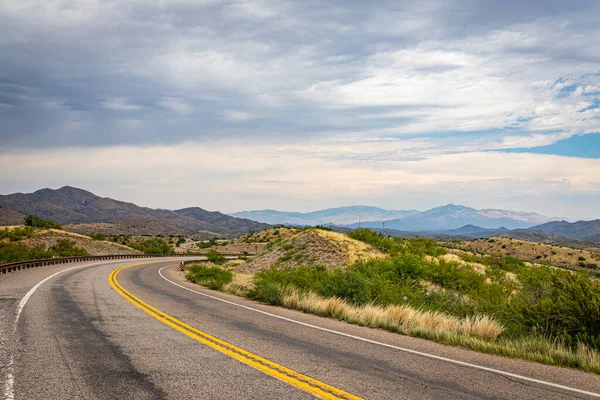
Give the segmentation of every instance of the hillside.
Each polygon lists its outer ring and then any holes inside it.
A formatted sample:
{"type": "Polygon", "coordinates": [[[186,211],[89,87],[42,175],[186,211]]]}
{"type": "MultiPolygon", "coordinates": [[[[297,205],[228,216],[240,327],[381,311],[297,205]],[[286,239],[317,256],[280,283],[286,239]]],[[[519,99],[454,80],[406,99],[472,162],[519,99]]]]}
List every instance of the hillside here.
{"type": "MultiPolygon", "coordinates": [[[[142,234],[166,234],[170,233],[195,234],[203,235],[207,237],[222,236],[230,237],[256,229],[262,225],[252,221],[238,220],[232,217],[214,215],[201,209],[197,209],[210,215],[210,222],[168,210],[154,209],[138,206],[132,203],[124,202],[108,198],[102,198],[90,192],[80,189],[66,186],[56,190],[44,189],[28,194],[19,193],[0,196],[0,204],[10,208],[22,214],[34,214],[46,219],[50,219],[66,225],[79,232],[101,231],[105,233],[113,233],[117,231],[121,233],[142,234]],[[92,224],[113,224],[96,226],[92,224]],[[89,224],[77,227],[76,224],[89,224]]],[[[198,210],[195,215],[200,215],[198,210]]]]}
{"type": "Polygon", "coordinates": [[[306,266],[312,267],[320,265],[330,268],[349,265],[360,259],[380,258],[385,256],[367,244],[350,238],[345,235],[339,233],[317,229],[297,230],[288,230],[283,228],[279,230],[282,238],[271,242],[266,250],[247,263],[240,265],[236,270],[243,273],[255,272],[269,268],[274,265],[291,267],[306,266]]]}
{"type": "Polygon", "coordinates": [[[6,206],[0,205],[0,225],[17,225],[22,224],[24,219],[25,215],[11,208],[6,206]]]}
{"type": "Polygon", "coordinates": [[[511,231],[497,235],[500,237],[504,237],[526,241],[565,247],[568,247],[582,249],[589,249],[593,251],[600,251],[600,235],[586,237],[586,240],[575,239],[567,237],[554,235],[538,231],[511,231]]]}
{"type": "Polygon", "coordinates": [[[23,259],[42,258],[68,255],[86,255],[139,254],[140,252],[129,247],[107,241],[97,240],[81,235],[56,229],[47,229],[13,226],[0,228],[0,262],[5,262],[23,259]]]}
{"type": "Polygon", "coordinates": [[[531,227],[526,231],[537,231],[553,235],[585,240],[593,240],[600,236],[600,219],[588,221],[579,221],[571,223],[564,221],[557,221],[531,227]]]}
{"type": "Polygon", "coordinates": [[[460,242],[453,242],[451,246],[467,251],[479,254],[488,254],[497,255],[503,257],[511,257],[539,264],[548,264],[554,266],[568,268],[598,270],[600,265],[600,252],[552,245],[532,242],[501,237],[496,237],[489,239],[479,239],[460,242]]]}
{"type": "Polygon", "coordinates": [[[217,211],[211,212],[198,207],[191,207],[189,208],[174,210],[177,214],[193,218],[199,221],[223,228],[228,230],[228,234],[237,236],[245,234],[251,231],[259,231],[270,228],[271,225],[254,221],[249,219],[237,218],[221,213],[217,211]]]}

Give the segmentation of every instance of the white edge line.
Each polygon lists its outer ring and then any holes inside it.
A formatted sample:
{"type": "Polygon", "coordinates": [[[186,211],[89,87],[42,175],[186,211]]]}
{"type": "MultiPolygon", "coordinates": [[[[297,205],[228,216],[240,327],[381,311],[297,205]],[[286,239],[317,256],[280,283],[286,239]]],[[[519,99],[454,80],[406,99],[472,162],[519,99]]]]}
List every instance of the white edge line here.
{"type": "MultiPolygon", "coordinates": [[[[13,329],[15,332],[22,312],[29,299],[42,284],[60,274],[75,269],[115,263],[116,259],[108,261],[86,265],[81,265],[68,268],[57,272],[45,278],[32,287],[23,297],[18,304],[13,329]]],[[[9,362],[7,365],[6,380],[4,384],[4,400],[14,400],[14,354],[11,354],[9,362]]],[[[149,259],[153,259],[151,256],[149,259]]]]}
{"type": "Polygon", "coordinates": [[[159,269],[159,275],[165,280],[172,284],[189,291],[206,297],[239,307],[265,315],[322,331],[361,341],[390,348],[417,355],[468,367],[502,375],[526,381],[561,389],[598,398],[600,398],[600,394],[558,384],[500,370],[457,360],[397,346],[373,340],[310,324],[281,316],[257,309],[230,301],[191,289],[170,280],[162,274],[162,270],[169,266],[166,266],[159,269]]]}

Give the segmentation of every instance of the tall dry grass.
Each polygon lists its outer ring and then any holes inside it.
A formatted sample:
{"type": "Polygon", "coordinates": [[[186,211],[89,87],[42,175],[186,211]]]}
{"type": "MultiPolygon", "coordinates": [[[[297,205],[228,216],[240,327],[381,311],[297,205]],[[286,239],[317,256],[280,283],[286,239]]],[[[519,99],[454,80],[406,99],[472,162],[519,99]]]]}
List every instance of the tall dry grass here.
{"type": "Polygon", "coordinates": [[[312,292],[303,293],[290,289],[282,298],[282,306],[325,317],[331,317],[354,324],[389,330],[403,334],[431,339],[445,344],[457,346],[488,353],[523,359],[553,365],[572,367],[595,373],[600,373],[600,353],[580,343],[576,351],[560,342],[536,336],[531,337],[509,338],[499,337],[505,328],[501,324],[488,316],[481,315],[465,318],[459,318],[438,312],[426,311],[400,305],[384,307],[374,305],[354,306],[339,298],[324,298],[312,292]]]}
{"type": "Polygon", "coordinates": [[[248,291],[251,289],[252,285],[253,274],[235,273],[231,282],[224,285],[221,290],[233,294],[240,296],[247,296],[248,291]]]}
{"type": "Polygon", "coordinates": [[[475,336],[487,339],[495,339],[501,334],[504,328],[500,323],[485,315],[481,315],[465,318],[460,318],[434,311],[425,311],[402,305],[396,305],[385,307],[370,304],[362,306],[357,306],[350,304],[339,298],[324,298],[312,292],[304,293],[292,290],[283,296],[281,301],[283,306],[322,316],[332,317],[355,324],[374,327],[408,334],[435,337],[450,335],[458,335],[475,336]]]}

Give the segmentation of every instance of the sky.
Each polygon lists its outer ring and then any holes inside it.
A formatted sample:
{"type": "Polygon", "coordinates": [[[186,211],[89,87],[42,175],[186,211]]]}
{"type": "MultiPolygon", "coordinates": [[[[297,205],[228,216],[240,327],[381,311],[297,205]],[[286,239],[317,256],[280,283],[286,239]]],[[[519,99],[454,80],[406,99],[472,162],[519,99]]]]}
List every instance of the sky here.
{"type": "Polygon", "coordinates": [[[463,0],[426,1],[337,1],[103,0],[0,1],[0,193],[31,192],[44,187],[78,186],[97,194],[146,206],[172,209],[191,206],[227,212],[255,209],[303,211],[358,204],[394,209],[425,209],[449,203],[481,208],[502,208],[576,219],[600,219],[600,1],[463,0]]]}

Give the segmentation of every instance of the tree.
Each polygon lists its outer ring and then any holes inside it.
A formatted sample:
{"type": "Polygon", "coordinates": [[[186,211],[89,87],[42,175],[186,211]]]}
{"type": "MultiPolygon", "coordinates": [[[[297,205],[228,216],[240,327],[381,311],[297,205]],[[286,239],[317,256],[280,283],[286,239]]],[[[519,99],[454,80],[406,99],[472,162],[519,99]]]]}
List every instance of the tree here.
{"type": "Polygon", "coordinates": [[[24,219],[24,225],[28,226],[40,228],[47,228],[62,229],[62,226],[56,222],[51,220],[46,220],[39,217],[35,215],[27,215],[24,219]]]}

